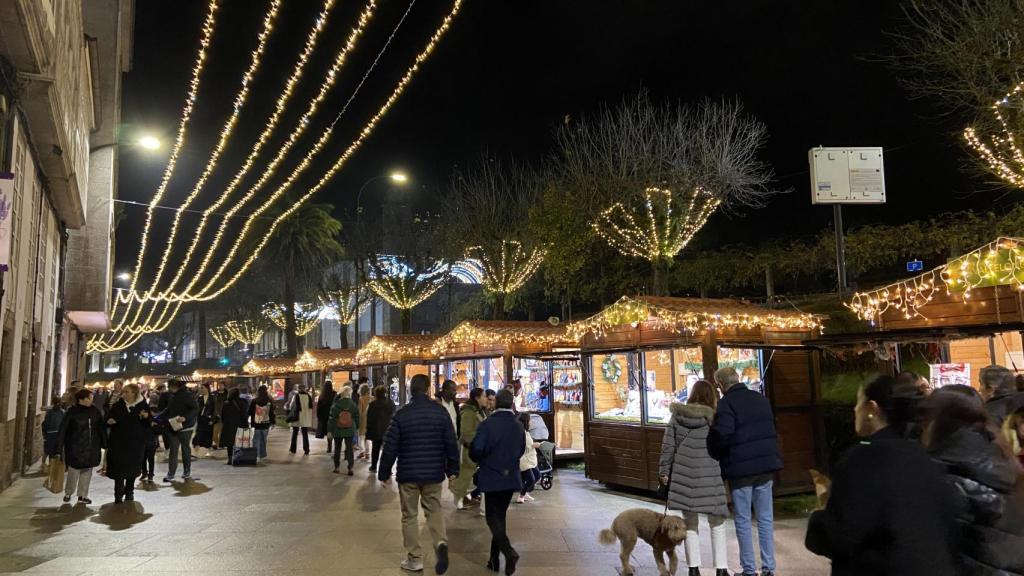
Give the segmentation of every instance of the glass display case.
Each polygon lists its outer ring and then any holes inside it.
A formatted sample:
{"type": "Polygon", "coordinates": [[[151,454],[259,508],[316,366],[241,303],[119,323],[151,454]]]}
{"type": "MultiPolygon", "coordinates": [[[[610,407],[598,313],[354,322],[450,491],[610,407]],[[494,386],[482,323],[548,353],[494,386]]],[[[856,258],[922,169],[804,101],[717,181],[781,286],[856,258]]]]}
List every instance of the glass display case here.
{"type": "Polygon", "coordinates": [[[635,352],[598,353],[589,357],[593,385],[593,415],[594,419],[627,422],[641,422],[641,395],[639,386],[635,376],[638,356],[635,352]]]}
{"type": "Polygon", "coordinates": [[[478,378],[484,388],[490,390],[499,391],[507,385],[505,372],[504,357],[476,359],[478,378]]]}
{"type": "Polygon", "coordinates": [[[718,346],[718,362],[719,368],[731,367],[735,369],[740,377],[740,381],[752,390],[764,394],[764,374],[763,353],[762,349],[724,347],[718,346]]]}
{"type": "Polygon", "coordinates": [[[551,399],[551,389],[549,381],[549,362],[533,358],[521,358],[515,357],[513,361],[513,378],[520,381],[520,389],[516,391],[515,399],[517,410],[528,412],[550,412],[552,408],[551,399]]]}
{"type": "Polygon", "coordinates": [[[461,400],[465,400],[469,398],[469,390],[476,386],[475,363],[471,358],[467,360],[456,360],[448,363],[448,378],[456,382],[457,388],[456,397],[461,400]]]}

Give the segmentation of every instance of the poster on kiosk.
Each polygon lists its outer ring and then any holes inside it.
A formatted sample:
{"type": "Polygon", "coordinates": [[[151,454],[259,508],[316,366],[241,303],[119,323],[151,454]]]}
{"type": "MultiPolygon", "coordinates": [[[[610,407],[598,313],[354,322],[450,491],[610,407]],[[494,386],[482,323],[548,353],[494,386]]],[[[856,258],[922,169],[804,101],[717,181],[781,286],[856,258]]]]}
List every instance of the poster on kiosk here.
{"type": "Polygon", "coordinates": [[[971,386],[970,363],[945,363],[943,364],[930,364],[930,382],[935,389],[950,385],[962,385],[971,386]]]}

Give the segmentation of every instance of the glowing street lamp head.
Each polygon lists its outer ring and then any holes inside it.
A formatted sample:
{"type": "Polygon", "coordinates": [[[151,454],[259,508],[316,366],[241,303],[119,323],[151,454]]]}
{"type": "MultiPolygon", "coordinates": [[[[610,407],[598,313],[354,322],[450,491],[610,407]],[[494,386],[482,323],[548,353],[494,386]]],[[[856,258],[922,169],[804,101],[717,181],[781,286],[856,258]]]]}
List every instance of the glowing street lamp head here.
{"type": "Polygon", "coordinates": [[[392,172],[389,176],[392,182],[399,184],[404,184],[409,181],[408,175],[403,172],[395,171],[397,172],[392,172]]]}
{"type": "Polygon", "coordinates": [[[151,135],[145,135],[138,140],[138,144],[142,147],[148,150],[156,150],[160,148],[160,141],[155,137],[151,135]]]}
{"type": "Polygon", "coordinates": [[[131,280],[131,274],[127,272],[122,272],[117,274],[117,276],[116,276],[118,280],[127,281],[131,280]]]}

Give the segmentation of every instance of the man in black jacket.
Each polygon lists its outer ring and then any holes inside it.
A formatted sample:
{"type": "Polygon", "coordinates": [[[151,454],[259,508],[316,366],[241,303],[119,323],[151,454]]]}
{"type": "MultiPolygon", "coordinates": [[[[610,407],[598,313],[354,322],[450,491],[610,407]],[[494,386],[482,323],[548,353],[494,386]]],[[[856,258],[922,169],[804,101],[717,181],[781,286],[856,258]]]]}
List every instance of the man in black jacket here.
{"type": "Polygon", "coordinates": [[[195,398],[182,381],[178,380],[172,380],[168,382],[169,389],[167,406],[161,415],[167,429],[165,439],[168,451],[168,472],[163,481],[168,483],[173,481],[177,470],[179,447],[182,459],[183,471],[183,479],[187,481],[199,479],[191,477],[191,440],[196,426],[199,409],[195,398]]]}
{"type": "Polygon", "coordinates": [[[1003,366],[992,365],[981,369],[979,373],[980,389],[981,396],[985,401],[985,406],[994,426],[998,428],[1008,416],[1024,405],[1024,393],[1017,392],[1016,378],[1013,372],[1003,366]]]}
{"type": "Polygon", "coordinates": [[[430,383],[428,376],[420,374],[411,379],[409,387],[411,398],[410,403],[396,412],[386,433],[378,471],[378,479],[385,484],[390,483],[392,467],[398,463],[397,479],[401,504],[403,540],[407,555],[400,568],[414,572],[423,571],[422,551],[419,541],[418,515],[421,502],[433,541],[436,554],[435,572],[443,575],[448,569],[448,547],[441,505],[442,484],[446,477],[450,479],[459,476],[459,452],[454,427],[447,411],[438,403],[432,401],[426,396],[430,383]]]}
{"type": "Polygon", "coordinates": [[[719,403],[713,424],[708,437],[708,449],[712,457],[719,461],[724,479],[728,480],[735,511],[734,520],[739,548],[743,576],[757,576],[757,570],[751,523],[752,511],[756,514],[762,567],[761,576],[774,576],[775,567],[773,528],[773,505],[772,494],[774,473],[783,468],[770,402],[761,394],[749,389],[741,382],[735,368],[727,367],[716,371],[713,378],[725,392],[719,403]]]}

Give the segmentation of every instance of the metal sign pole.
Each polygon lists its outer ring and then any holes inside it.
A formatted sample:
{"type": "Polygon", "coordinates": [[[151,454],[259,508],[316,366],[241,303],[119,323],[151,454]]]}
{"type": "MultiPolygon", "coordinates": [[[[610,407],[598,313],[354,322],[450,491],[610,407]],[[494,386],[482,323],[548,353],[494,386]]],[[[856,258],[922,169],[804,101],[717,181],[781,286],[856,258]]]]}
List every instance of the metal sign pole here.
{"type": "Polygon", "coordinates": [[[848,285],[847,280],[845,256],[845,245],[844,230],[842,218],[842,208],[841,204],[833,204],[833,209],[835,233],[836,256],[837,262],[837,277],[838,293],[840,298],[844,298],[846,294],[848,285]]]}

